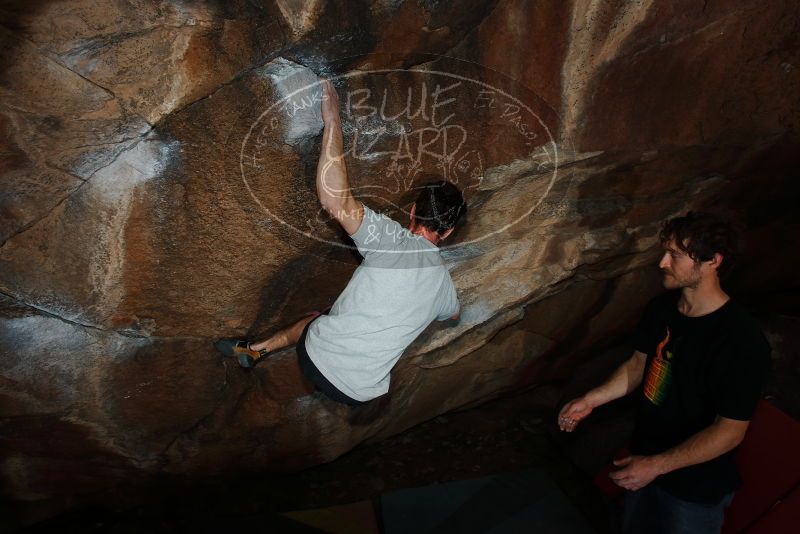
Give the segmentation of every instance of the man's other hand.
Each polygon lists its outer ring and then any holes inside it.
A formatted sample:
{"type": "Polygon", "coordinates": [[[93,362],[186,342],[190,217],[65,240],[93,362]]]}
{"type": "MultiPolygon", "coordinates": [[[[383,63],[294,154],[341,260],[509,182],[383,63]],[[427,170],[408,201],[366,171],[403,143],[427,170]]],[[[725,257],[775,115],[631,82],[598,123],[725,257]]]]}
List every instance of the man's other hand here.
{"type": "Polygon", "coordinates": [[[622,468],[609,474],[609,476],[613,481],[617,485],[631,491],[636,491],[646,486],[662,473],[658,460],[654,457],[644,456],[629,456],[619,460],[614,460],[614,465],[622,468]]]}
{"type": "Polygon", "coordinates": [[[589,402],[583,397],[571,401],[564,406],[560,412],[558,418],[558,423],[560,430],[568,432],[572,432],[580,421],[586,418],[591,412],[593,408],[589,402]]]}
{"type": "Polygon", "coordinates": [[[331,81],[323,78],[321,82],[323,90],[323,95],[321,105],[321,113],[323,121],[326,125],[334,121],[340,121],[340,115],[338,95],[331,81]]]}

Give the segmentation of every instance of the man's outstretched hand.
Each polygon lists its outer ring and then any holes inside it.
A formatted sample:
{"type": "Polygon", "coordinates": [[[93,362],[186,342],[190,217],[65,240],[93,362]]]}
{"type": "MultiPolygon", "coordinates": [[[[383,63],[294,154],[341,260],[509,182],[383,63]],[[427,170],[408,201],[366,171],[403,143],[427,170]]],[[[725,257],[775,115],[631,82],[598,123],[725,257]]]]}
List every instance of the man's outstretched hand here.
{"type": "Polygon", "coordinates": [[[340,121],[340,115],[338,95],[330,80],[323,78],[321,83],[323,90],[323,95],[321,105],[321,113],[323,121],[326,125],[334,121],[340,121]]]}
{"type": "Polygon", "coordinates": [[[576,428],[577,424],[588,416],[591,412],[593,408],[589,402],[583,397],[571,401],[564,406],[560,412],[558,418],[558,423],[559,427],[562,431],[571,432],[576,428]]]}

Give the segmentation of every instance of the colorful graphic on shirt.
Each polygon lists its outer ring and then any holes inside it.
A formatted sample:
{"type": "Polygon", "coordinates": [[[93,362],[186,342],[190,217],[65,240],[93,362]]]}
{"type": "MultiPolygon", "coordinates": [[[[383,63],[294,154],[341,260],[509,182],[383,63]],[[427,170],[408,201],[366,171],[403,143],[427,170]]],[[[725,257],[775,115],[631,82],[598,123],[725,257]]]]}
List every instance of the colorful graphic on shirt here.
{"type": "Polygon", "coordinates": [[[671,382],[672,365],[671,360],[673,356],[672,352],[664,349],[670,339],[670,331],[667,327],[666,335],[664,339],[657,345],[656,356],[651,362],[644,387],[644,394],[647,399],[657,406],[661,406],[666,396],[667,389],[671,382]]]}

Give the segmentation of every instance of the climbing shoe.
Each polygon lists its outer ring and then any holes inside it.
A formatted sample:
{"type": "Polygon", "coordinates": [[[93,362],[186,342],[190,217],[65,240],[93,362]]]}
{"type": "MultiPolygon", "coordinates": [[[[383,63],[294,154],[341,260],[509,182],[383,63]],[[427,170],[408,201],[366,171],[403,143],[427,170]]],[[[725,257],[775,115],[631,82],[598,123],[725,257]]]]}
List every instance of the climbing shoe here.
{"type": "Polygon", "coordinates": [[[258,351],[251,349],[248,342],[244,340],[234,339],[222,339],[215,342],[214,346],[216,350],[225,356],[235,358],[241,367],[250,369],[255,366],[256,362],[270,353],[265,349],[258,351]]]}

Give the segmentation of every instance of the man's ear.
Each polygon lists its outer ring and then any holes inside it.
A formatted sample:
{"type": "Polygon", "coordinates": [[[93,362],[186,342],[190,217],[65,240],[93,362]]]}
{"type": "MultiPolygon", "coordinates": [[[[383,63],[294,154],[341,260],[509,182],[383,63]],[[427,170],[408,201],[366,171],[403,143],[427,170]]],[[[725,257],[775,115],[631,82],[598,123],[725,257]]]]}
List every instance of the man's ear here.
{"type": "Polygon", "coordinates": [[[708,262],[711,267],[717,271],[719,271],[719,267],[720,267],[724,259],[724,257],[719,253],[714,253],[712,259],[708,262]]]}

